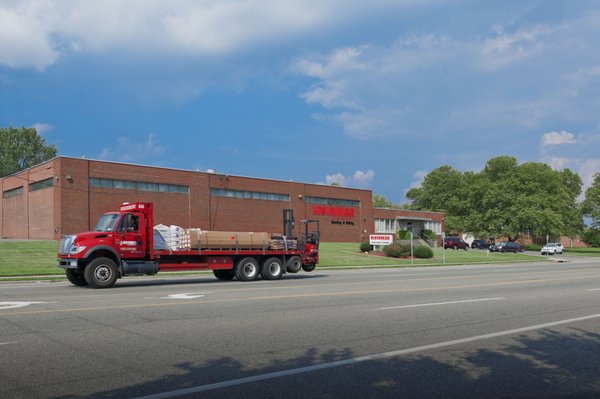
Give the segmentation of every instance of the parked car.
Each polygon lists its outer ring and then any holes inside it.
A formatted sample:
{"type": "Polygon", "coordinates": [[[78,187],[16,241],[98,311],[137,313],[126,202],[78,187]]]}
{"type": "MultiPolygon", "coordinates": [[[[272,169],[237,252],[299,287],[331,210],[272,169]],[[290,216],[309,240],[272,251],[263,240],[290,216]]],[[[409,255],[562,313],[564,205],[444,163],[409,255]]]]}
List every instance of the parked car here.
{"type": "Polygon", "coordinates": [[[547,243],[547,244],[543,246],[541,250],[541,254],[544,255],[548,254],[549,255],[553,255],[558,253],[562,255],[564,251],[564,247],[559,243],[547,243]]]}
{"type": "Polygon", "coordinates": [[[456,250],[460,248],[466,250],[470,247],[469,246],[464,240],[458,237],[446,237],[444,240],[444,248],[451,248],[456,250]]]}
{"type": "Polygon", "coordinates": [[[514,242],[506,241],[502,242],[498,242],[491,246],[490,247],[490,251],[493,252],[513,252],[515,253],[520,252],[520,245],[514,242]]]}
{"type": "Polygon", "coordinates": [[[484,249],[486,249],[490,246],[489,245],[485,240],[479,239],[475,239],[471,244],[471,248],[484,249]]]}

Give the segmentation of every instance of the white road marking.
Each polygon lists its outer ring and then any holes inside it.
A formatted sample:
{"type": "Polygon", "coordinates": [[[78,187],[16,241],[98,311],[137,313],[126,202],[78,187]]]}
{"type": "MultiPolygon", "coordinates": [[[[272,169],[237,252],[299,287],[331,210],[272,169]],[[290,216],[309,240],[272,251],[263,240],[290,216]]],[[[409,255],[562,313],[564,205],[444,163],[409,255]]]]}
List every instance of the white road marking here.
{"type": "Polygon", "coordinates": [[[535,269],[527,268],[521,268],[517,269],[495,269],[492,271],[496,272],[500,272],[517,271],[528,271],[533,270],[535,269]]]}
{"type": "Polygon", "coordinates": [[[261,381],[301,374],[310,372],[355,364],[370,361],[394,357],[446,347],[506,336],[583,321],[600,318],[600,314],[595,314],[586,316],[540,324],[475,336],[432,344],[386,352],[343,360],[263,374],[204,385],[139,397],[134,399],[162,399],[171,398],[184,395],[189,395],[261,381]]]}
{"type": "Polygon", "coordinates": [[[38,304],[49,303],[47,302],[0,302],[0,310],[14,309],[28,306],[32,304],[38,304]]]}
{"type": "Polygon", "coordinates": [[[421,276],[425,276],[436,275],[440,273],[430,273],[410,274],[401,274],[399,273],[395,275],[389,275],[391,274],[385,275],[376,275],[373,277],[378,278],[398,277],[406,277],[421,276]]]}
{"type": "Polygon", "coordinates": [[[467,300],[453,301],[446,302],[430,303],[421,304],[407,305],[390,307],[386,307],[378,308],[380,310],[400,309],[407,308],[430,306],[444,305],[464,303],[488,301],[499,300],[506,299],[502,297],[498,297],[496,298],[487,298],[467,300]]]}
{"type": "Polygon", "coordinates": [[[600,288],[596,288],[594,289],[589,289],[586,291],[600,291],[600,288]]]}
{"type": "Polygon", "coordinates": [[[204,297],[206,293],[181,293],[179,294],[171,294],[166,297],[160,297],[163,299],[194,299],[202,297],[204,297]]]}
{"type": "Polygon", "coordinates": [[[0,342],[0,346],[5,345],[15,344],[18,342],[0,342]]]}

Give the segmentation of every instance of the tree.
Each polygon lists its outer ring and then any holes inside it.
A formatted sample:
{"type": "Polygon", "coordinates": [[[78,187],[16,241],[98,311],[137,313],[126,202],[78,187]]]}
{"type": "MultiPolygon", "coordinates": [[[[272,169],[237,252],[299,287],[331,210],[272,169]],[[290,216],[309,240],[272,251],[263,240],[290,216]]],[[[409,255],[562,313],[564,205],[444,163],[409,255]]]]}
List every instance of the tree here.
{"type": "Polygon", "coordinates": [[[446,212],[446,230],[459,230],[479,237],[502,236],[515,240],[522,236],[527,235],[538,238],[547,236],[574,235],[582,230],[582,219],[577,206],[576,200],[581,191],[581,178],[570,170],[556,171],[543,163],[530,162],[519,165],[515,157],[501,156],[490,159],[482,171],[462,173],[446,166],[436,169],[426,176],[421,187],[408,191],[407,196],[417,209],[425,209],[446,212]]]}
{"type": "Polygon", "coordinates": [[[0,177],[6,176],[53,158],[58,154],[55,145],[46,145],[44,139],[38,134],[34,128],[9,128],[0,128],[0,177]]]}
{"type": "Polygon", "coordinates": [[[395,205],[384,196],[378,194],[374,194],[372,198],[373,206],[373,207],[386,208],[393,208],[394,206],[395,205]]]}
{"type": "Polygon", "coordinates": [[[600,173],[596,173],[593,180],[592,184],[587,188],[585,193],[585,197],[581,205],[581,210],[584,216],[591,218],[593,227],[600,228],[600,173]]]}

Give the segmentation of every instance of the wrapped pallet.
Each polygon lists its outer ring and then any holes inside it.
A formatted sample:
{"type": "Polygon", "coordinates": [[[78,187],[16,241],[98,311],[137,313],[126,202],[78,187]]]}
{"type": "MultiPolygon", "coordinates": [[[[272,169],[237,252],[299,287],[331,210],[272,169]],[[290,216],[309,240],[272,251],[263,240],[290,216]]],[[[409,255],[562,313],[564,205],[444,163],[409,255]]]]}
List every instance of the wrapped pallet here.
{"type": "Polygon", "coordinates": [[[213,231],[200,231],[193,237],[191,237],[191,247],[197,249],[231,249],[235,248],[242,249],[264,249],[268,248],[269,242],[272,234],[264,232],[235,232],[213,231]]]}

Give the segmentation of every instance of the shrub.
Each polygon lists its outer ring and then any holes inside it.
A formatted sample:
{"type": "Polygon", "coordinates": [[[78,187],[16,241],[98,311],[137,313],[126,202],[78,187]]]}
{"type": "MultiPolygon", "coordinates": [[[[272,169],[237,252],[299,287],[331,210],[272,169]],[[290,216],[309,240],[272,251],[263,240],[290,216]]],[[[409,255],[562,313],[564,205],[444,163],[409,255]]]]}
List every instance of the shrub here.
{"type": "Polygon", "coordinates": [[[415,258],[426,259],[433,258],[433,251],[429,246],[419,245],[420,246],[416,246],[413,250],[414,256],[415,258]]]}
{"type": "Polygon", "coordinates": [[[398,230],[397,235],[398,239],[401,240],[410,240],[410,230],[398,230]]]}
{"type": "Polygon", "coordinates": [[[432,230],[428,229],[424,229],[422,232],[422,237],[428,240],[434,240],[436,239],[436,235],[435,234],[432,230]]]}
{"type": "Polygon", "coordinates": [[[410,255],[410,245],[399,243],[393,243],[393,244],[386,246],[384,250],[386,256],[391,257],[397,257],[395,258],[405,257],[410,255]]]}
{"type": "Polygon", "coordinates": [[[360,251],[363,252],[370,252],[371,250],[371,246],[369,242],[368,241],[366,242],[362,242],[360,245],[360,251]]]}
{"type": "Polygon", "coordinates": [[[528,244],[524,246],[524,250],[527,251],[540,251],[542,247],[541,245],[537,244],[528,244]]]}

